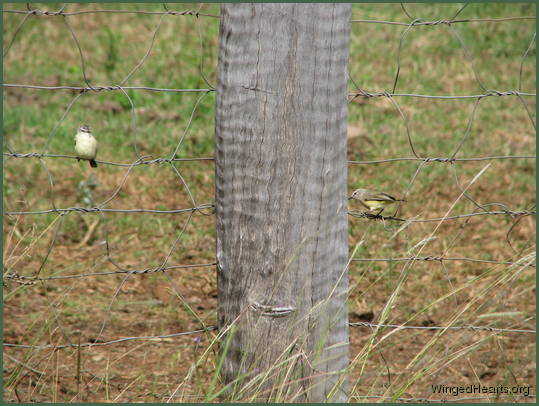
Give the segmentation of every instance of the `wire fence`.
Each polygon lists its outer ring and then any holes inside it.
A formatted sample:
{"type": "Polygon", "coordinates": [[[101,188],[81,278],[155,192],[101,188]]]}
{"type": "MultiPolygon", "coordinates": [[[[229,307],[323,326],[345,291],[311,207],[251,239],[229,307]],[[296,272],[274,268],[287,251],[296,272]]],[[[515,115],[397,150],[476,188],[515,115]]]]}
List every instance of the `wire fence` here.
{"type": "MultiPolygon", "coordinates": [[[[45,368],[52,365],[50,361],[59,349],[78,349],[80,374],[80,349],[131,343],[175,343],[178,337],[209,335],[215,339],[218,326],[206,324],[189,303],[171,275],[198,268],[212,271],[216,265],[215,260],[170,264],[187,237],[186,231],[195,218],[213,217],[214,202],[199,203],[187,179],[188,169],[178,165],[214,162],[213,156],[181,156],[205,97],[216,92],[204,70],[205,53],[200,25],[202,19],[219,19],[218,14],[201,12],[202,8],[176,11],[163,4],[162,11],[105,9],[78,10],[76,6],[66,4],[56,11],[36,9],[28,4],[25,9],[4,9],[4,20],[23,16],[11,32],[7,33],[4,48],[5,72],[10,70],[10,56],[24,36],[23,31],[32,20],[46,18],[59,19],[75,45],[80,65],[81,79],[79,85],[43,85],[39,83],[3,83],[4,90],[50,93],[67,93],[72,97],[50,129],[42,128],[39,135],[44,139],[41,151],[35,142],[30,150],[19,150],[11,140],[23,135],[23,125],[19,134],[4,133],[4,164],[5,182],[25,182],[8,167],[12,163],[33,160],[46,172],[48,208],[26,207],[27,203],[4,197],[4,285],[7,310],[15,294],[31,295],[30,289],[47,287],[49,283],[72,280],[119,276],[120,280],[105,308],[103,319],[96,336],[87,341],[76,341],[57,312],[63,296],[48,298],[47,309],[53,314],[51,323],[56,326],[48,338],[42,333],[31,335],[11,333],[3,346],[7,349],[31,350],[19,360],[11,352],[5,352],[6,359],[14,363],[9,380],[19,401],[17,386],[30,373],[46,376],[45,368]],[[130,116],[129,136],[136,159],[131,161],[96,159],[99,166],[118,168],[125,171],[119,182],[99,204],[92,198],[83,200],[87,205],[60,206],[58,164],[68,164],[80,159],[75,155],[50,151],[61,129],[81,99],[111,92],[125,98],[130,116]],[[200,327],[172,333],[104,338],[104,332],[112,317],[112,309],[131,276],[143,276],[150,274],[166,275],[171,290],[200,327]],[[81,43],[82,30],[73,19],[123,14],[158,18],[158,22],[152,24],[150,40],[143,54],[121,79],[111,84],[94,85],[88,71],[88,58],[81,43]],[[139,74],[151,56],[165,20],[176,17],[193,18],[199,37],[199,80],[206,86],[199,88],[185,88],[125,85],[139,74]],[[163,256],[155,261],[158,265],[136,268],[124,265],[121,250],[113,251],[111,214],[187,215],[163,256]],[[140,147],[139,108],[135,106],[133,92],[163,93],[195,95],[196,99],[176,142],[165,155],[145,155],[140,147]],[[86,231],[75,248],[83,251],[100,225],[105,236],[99,244],[105,247],[105,260],[93,267],[109,266],[111,271],[67,273],[46,269],[61,238],[64,219],[73,214],[99,216],[94,223],[85,225],[86,231]],[[140,167],[146,169],[153,167],[172,173],[174,185],[184,192],[188,206],[152,209],[145,207],[110,207],[123,196],[135,169],[140,167]],[[28,258],[34,242],[23,248],[23,242],[28,235],[40,238],[50,233],[51,237],[38,261],[32,262],[34,269],[30,270],[28,258]],[[38,215],[51,219],[40,234],[19,231],[18,225],[25,217],[38,215]],[[36,358],[35,351],[51,350],[49,358],[36,358]],[[21,367],[29,373],[20,375],[21,367]]],[[[414,224],[438,223],[431,235],[400,257],[352,257],[349,263],[384,264],[404,263],[402,274],[406,274],[415,262],[440,264],[450,286],[455,288],[445,268],[445,263],[475,264],[514,270],[514,276],[535,267],[535,256],[528,245],[515,249],[511,242],[511,235],[524,218],[536,215],[535,204],[511,207],[504,203],[479,203],[470,191],[476,177],[467,186],[462,185],[455,169],[457,165],[489,161],[528,162],[537,158],[534,154],[522,153],[461,157],[464,146],[470,138],[480,102],[492,98],[514,98],[520,103],[534,132],[536,127],[530,100],[535,98],[536,92],[523,91],[523,67],[535,44],[535,32],[521,57],[516,89],[489,89],[480,77],[473,54],[453,25],[470,24],[507,24],[536,19],[529,15],[498,18],[457,18],[469,6],[465,4],[449,19],[426,20],[412,16],[405,5],[400,5],[409,22],[360,19],[352,19],[352,30],[365,24],[403,27],[396,53],[395,74],[391,89],[376,91],[362,89],[351,73],[350,80],[354,87],[348,94],[351,108],[357,100],[388,100],[404,127],[410,155],[348,161],[350,169],[406,162],[419,164],[402,195],[403,199],[409,199],[419,175],[428,164],[449,165],[460,195],[443,216],[421,218],[419,213],[406,217],[398,215],[398,210],[392,215],[354,210],[348,212],[353,227],[355,221],[367,221],[397,234],[414,224]],[[447,27],[471,67],[475,83],[482,92],[465,95],[406,93],[397,92],[403,71],[403,50],[408,36],[415,28],[447,27]],[[442,101],[457,100],[474,102],[464,133],[456,142],[456,147],[445,156],[427,156],[421,153],[408,116],[400,101],[407,98],[442,101]],[[449,255],[449,248],[426,255],[421,252],[439,228],[454,221],[458,224],[457,236],[476,218],[506,218],[511,222],[505,231],[505,242],[514,252],[513,258],[479,258],[449,255]],[[461,199],[471,204],[474,211],[452,214],[452,210],[461,199]],[[398,229],[387,228],[393,221],[398,229]]],[[[362,328],[373,329],[373,338],[382,330],[397,332],[413,331],[427,333],[465,332],[492,337],[503,335],[532,335],[536,333],[533,315],[512,319],[496,318],[493,324],[463,323],[459,317],[444,325],[418,325],[411,322],[388,322],[382,311],[377,322],[363,321],[349,323],[353,335],[362,328]]],[[[385,399],[404,402],[447,402],[492,400],[492,397],[479,397],[432,399],[425,397],[390,397],[383,395],[356,395],[355,399],[385,399]]],[[[499,282],[507,277],[502,275],[489,289],[500,289],[499,282]]],[[[86,191],[95,189],[89,178],[84,185],[86,191]]],[[[76,392],[74,400],[80,392],[80,381],[76,392]]],[[[9,319],[4,331],[10,330],[9,319]]],[[[170,399],[177,395],[162,395],[170,399]]],[[[11,111],[5,108],[6,117],[11,111]]]]}
{"type": "MultiPolygon", "coordinates": [[[[98,342],[74,343],[62,345],[51,345],[37,346],[21,344],[4,343],[4,347],[25,348],[39,350],[52,349],[56,350],[60,349],[97,346],[104,346],[128,341],[147,340],[159,340],[176,337],[195,334],[201,334],[207,332],[219,330],[217,326],[207,326],[206,328],[197,330],[153,336],[125,337],[113,340],[98,342]]],[[[452,330],[462,330],[481,331],[497,333],[526,333],[535,334],[537,330],[519,329],[508,329],[483,326],[422,326],[400,325],[376,324],[365,322],[348,323],[352,327],[387,328],[398,330],[422,330],[429,331],[452,330]]]]}

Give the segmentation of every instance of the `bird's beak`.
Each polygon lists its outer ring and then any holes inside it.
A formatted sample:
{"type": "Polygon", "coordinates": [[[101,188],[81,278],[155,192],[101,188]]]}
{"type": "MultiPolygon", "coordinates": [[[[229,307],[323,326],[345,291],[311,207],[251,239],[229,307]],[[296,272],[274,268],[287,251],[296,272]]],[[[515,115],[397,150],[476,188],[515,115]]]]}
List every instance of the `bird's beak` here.
{"type": "Polygon", "coordinates": [[[347,200],[351,200],[353,197],[351,195],[350,198],[349,196],[347,200]]]}

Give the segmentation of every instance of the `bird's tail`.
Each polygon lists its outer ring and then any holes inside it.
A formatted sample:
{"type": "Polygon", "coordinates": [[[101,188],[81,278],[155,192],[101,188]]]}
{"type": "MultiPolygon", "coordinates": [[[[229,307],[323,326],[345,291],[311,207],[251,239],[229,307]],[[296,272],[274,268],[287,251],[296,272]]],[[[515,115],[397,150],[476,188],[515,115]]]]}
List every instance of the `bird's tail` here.
{"type": "Polygon", "coordinates": [[[90,162],[90,166],[93,168],[97,168],[98,166],[95,160],[91,159],[93,160],[88,161],[90,162]]]}

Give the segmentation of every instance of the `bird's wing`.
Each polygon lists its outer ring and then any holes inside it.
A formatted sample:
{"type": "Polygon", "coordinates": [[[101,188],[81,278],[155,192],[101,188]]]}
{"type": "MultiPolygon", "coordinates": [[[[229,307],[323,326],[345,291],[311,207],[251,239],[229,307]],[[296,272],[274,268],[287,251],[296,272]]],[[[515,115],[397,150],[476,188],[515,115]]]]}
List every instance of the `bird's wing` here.
{"type": "Polygon", "coordinates": [[[397,199],[390,195],[382,192],[383,193],[379,193],[380,198],[374,199],[371,200],[389,201],[388,200],[392,201],[396,201],[397,199]]]}

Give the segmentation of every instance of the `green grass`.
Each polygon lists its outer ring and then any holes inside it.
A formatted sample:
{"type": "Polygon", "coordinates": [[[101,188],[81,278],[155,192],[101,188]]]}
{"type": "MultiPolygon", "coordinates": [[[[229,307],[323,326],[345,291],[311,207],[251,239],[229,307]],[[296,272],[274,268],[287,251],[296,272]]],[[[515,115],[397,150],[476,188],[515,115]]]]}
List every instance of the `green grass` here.
{"type": "MultiPolygon", "coordinates": [[[[534,328],[535,269],[456,262],[417,261],[411,266],[390,262],[351,263],[350,320],[372,311],[374,320],[417,325],[484,325],[534,328]],[[515,312],[515,317],[486,317],[515,312]],[[391,293],[400,292],[388,303],[391,293]]],[[[72,155],[75,128],[87,122],[99,140],[99,160],[129,163],[136,161],[135,145],[141,155],[170,158],[183,135],[200,93],[126,91],[89,92],[78,99],[62,122],[58,123],[76,92],[4,88],[4,150],[72,155]]],[[[241,401],[249,399],[238,383],[235,393],[226,393],[217,378],[216,342],[195,343],[192,336],[166,341],[84,349],[82,390],[72,379],[78,353],[8,350],[12,356],[47,373],[39,378],[19,365],[7,362],[6,397],[26,401],[96,401],[118,397],[118,401],[160,401],[181,384],[180,394],[241,401]]],[[[394,333],[351,328],[352,396],[432,397],[428,386],[433,382],[525,385],[535,380],[534,335],[446,333],[435,336],[422,332],[394,333]]],[[[103,215],[71,213],[60,220],[56,214],[4,218],[4,266],[23,275],[35,276],[54,238],[55,244],[39,276],[44,277],[117,270],[108,260],[104,239],[108,228],[111,258],[126,269],[143,269],[160,265],[183,227],[187,215],[116,213],[103,215]]],[[[518,89],[520,63],[536,29],[534,19],[508,22],[455,24],[451,25],[471,54],[471,59],[448,25],[413,27],[403,40],[397,93],[440,95],[484,94],[472,70],[472,58],[477,75],[486,88],[505,91],[518,89]]],[[[406,225],[350,218],[350,246],[360,243],[356,258],[407,257],[418,253],[417,245],[433,233],[420,254],[516,261],[535,249],[534,217],[493,216],[460,221],[406,225]]],[[[5,281],[5,341],[64,343],[80,329],[84,343],[95,338],[114,294],[126,276],[118,275],[22,285],[5,281]]],[[[211,268],[127,277],[112,306],[104,338],[162,334],[200,328],[198,317],[208,324],[216,324],[215,276],[211,268]],[[196,318],[175,295],[175,285],[196,314],[196,318]]],[[[404,218],[441,218],[456,201],[450,215],[479,210],[463,197],[454,176],[464,188],[489,162],[451,164],[406,162],[348,166],[349,191],[361,186],[383,190],[407,199],[398,215],[404,218]]],[[[81,161],[47,158],[4,161],[4,208],[11,211],[48,209],[52,206],[49,176],[54,180],[54,204],[60,208],[88,205],[88,198],[100,204],[120,186],[127,169],[102,164],[96,173],[81,161]],[[79,185],[94,173],[99,185],[85,191],[79,185]]],[[[210,17],[164,16],[149,57],[124,85],[192,89],[209,88],[198,67],[212,86],[216,84],[219,20],[210,17]]],[[[90,85],[117,85],[130,73],[147,51],[161,17],[153,15],[89,14],[67,18],[80,43],[90,85]]],[[[4,59],[4,83],[85,86],[79,52],[62,17],[30,16],[4,59]]],[[[535,131],[519,98],[486,97],[479,102],[471,132],[455,157],[464,158],[500,155],[536,155],[535,131]]],[[[348,116],[348,159],[361,161],[413,156],[402,117],[389,99],[380,97],[351,101],[348,116]]],[[[475,101],[394,97],[406,117],[415,150],[420,157],[451,157],[465,133],[475,101]]],[[[349,75],[362,90],[391,91],[396,74],[398,45],[405,26],[353,23],[351,30],[349,75]]],[[[498,203],[487,209],[535,210],[535,160],[495,160],[467,191],[479,204],[498,203]]],[[[135,166],[109,208],[179,209],[193,204],[170,164],[135,166]]],[[[215,217],[195,214],[167,264],[210,263],[215,260],[215,217]]],[[[202,97],[176,158],[214,156],[214,92],[202,97]]],[[[213,202],[215,178],[213,162],[175,162],[198,204],[213,202]]],[[[494,18],[535,15],[533,3],[469,4],[457,18],[494,18]]],[[[409,22],[399,4],[354,4],[352,18],[409,22]]],[[[415,19],[436,20],[453,17],[460,4],[407,4],[406,9],[415,19]]],[[[535,45],[522,63],[522,91],[536,93],[535,45]]],[[[66,11],[94,8],[163,11],[160,4],[67,5],[66,11]]],[[[4,47],[10,42],[22,16],[4,13],[4,47]]],[[[198,4],[169,4],[169,10],[198,9],[198,4]]],[[[289,358],[283,355],[283,364],[273,371],[286,377],[289,358]]],[[[201,12],[219,15],[218,4],[205,4],[201,12]]],[[[246,377],[243,384],[264,385],[264,377],[246,377]]],[[[56,10],[61,4],[32,3],[33,8],[56,10]]],[[[535,98],[524,97],[535,121],[535,98]]],[[[25,9],[23,4],[11,4],[4,9],[25,9]]],[[[286,393],[285,387],[276,387],[275,396],[286,393]]]]}

